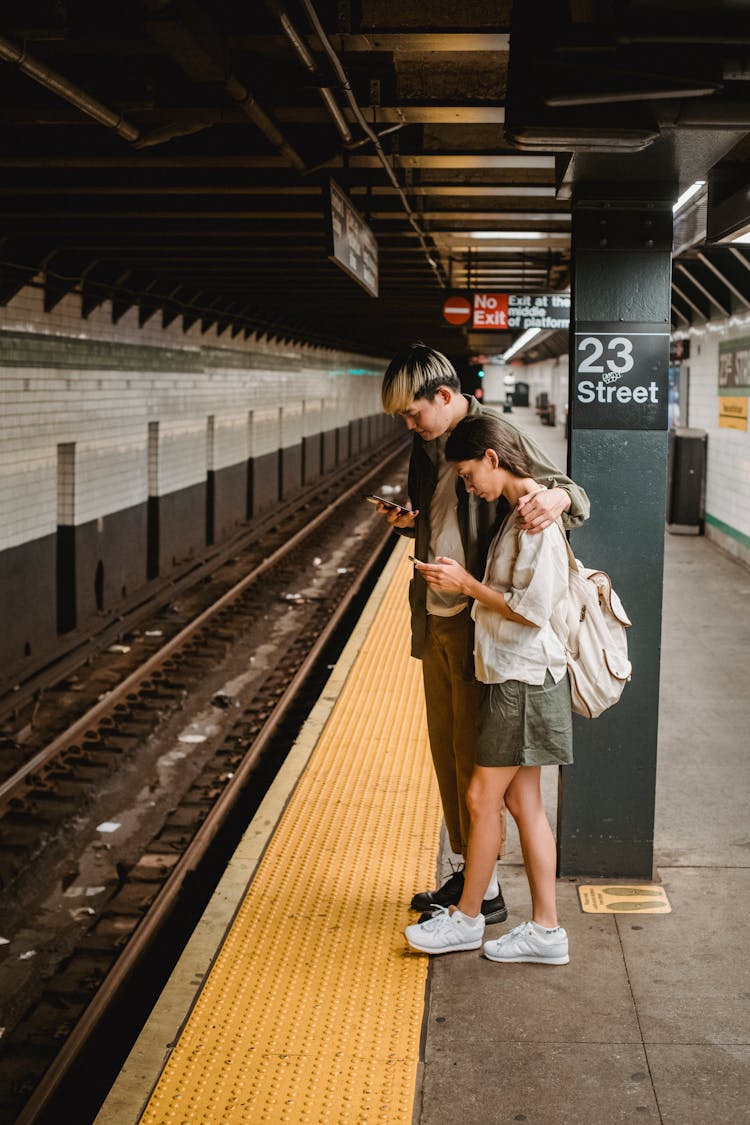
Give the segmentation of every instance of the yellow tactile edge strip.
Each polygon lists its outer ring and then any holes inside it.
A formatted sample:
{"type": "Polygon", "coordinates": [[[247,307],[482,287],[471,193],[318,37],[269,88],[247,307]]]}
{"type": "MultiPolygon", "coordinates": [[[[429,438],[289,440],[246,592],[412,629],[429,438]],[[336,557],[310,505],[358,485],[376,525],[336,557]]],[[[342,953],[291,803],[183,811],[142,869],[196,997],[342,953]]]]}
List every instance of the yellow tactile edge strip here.
{"type": "Polygon", "coordinates": [[[311,760],[292,797],[217,959],[141,1119],[145,1125],[269,1122],[411,1122],[428,959],[407,954],[401,930],[408,919],[405,907],[415,887],[431,881],[440,814],[429,758],[418,663],[408,658],[408,615],[405,589],[412,568],[402,559],[311,760]]]}

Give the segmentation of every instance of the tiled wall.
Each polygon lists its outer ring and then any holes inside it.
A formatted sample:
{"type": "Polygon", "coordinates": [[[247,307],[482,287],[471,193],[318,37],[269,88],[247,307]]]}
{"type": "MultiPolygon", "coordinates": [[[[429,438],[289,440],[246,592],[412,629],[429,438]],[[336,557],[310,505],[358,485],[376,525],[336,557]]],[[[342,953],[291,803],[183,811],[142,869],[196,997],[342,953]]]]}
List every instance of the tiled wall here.
{"type": "Polygon", "coordinates": [[[505,401],[506,392],[513,389],[505,385],[504,378],[510,374],[518,381],[529,384],[529,405],[534,409],[537,395],[547,393],[549,403],[555,404],[556,410],[556,425],[564,425],[568,400],[568,359],[567,354],[542,362],[521,366],[490,364],[485,366],[484,393],[486,403],[501,403],[505,401]]]}
{"type": "Polygon", "coordinates": [[[30,285],[0,312],[0,621],[0,674],[15,674],[47,653],[61,634],[84,627],[96,614],[113,612],[149,579],[164,576],[234,534],[249,516],[259,515],[319,475],[323,461],[328,472],[360,449],[351,446],[350,433],[367,431],[370,446],[386,433],[388,421],[380,409],[380,383],[386,361],[313,347],[273,343],[261,337],[202,332],[197,324],[184,334],[179,321],[163,329],[157,316],[140,329],[135,308],[113,325],[108,304],[81,319],[79,297],[71,293],[49,315],[43,312],[42,289],[30,285]]]}
{"type": "Polygon", "coordinates": [[[312,425],[326,431],[381,411],[379,390],[384,361],[305,346],[271,344],[264,340],[201,332],[199,323],[183,334],[179,321],[162,330],[158,316],[139,329],[134,308],[113,326],[108,303],[81,320],[79,296],[69,295],[49,315],[43,312],[41,288],[28,287],[0,312],[0,551],[53,533],[58,523],[58,446],[74,444],[75,470],[74,523],[78,525],[142,503],[148,495],[149,423],[158,422],[158,466],[153,470],[155,447],[151,447],[152,473],[162,497],[204,482],[207,468],[207,418],[214,416],[213,468],[218,471],[275,450],[300,443],[312,425]]]}
{"type": "Polygon", "coordinates": [[[718,391],[719,345],[730,340],[750,336],[750,317],[733,317],[689,330],[690,357],[683,365],[687,369],[689,390],[686,416],[683,403],[681,423],[691,428],[704,430],[707,434],[706,510],[706,535],[745,563],[750,564],[750,432],[719,427],[719,395],[718,391]]]}

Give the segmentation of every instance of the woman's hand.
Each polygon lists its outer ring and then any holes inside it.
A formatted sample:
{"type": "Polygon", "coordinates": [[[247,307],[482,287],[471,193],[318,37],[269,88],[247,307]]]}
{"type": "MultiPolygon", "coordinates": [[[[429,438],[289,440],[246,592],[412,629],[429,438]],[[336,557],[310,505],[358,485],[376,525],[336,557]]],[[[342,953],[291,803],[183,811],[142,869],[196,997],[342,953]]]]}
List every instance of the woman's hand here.
{"type": "Polygon", "coordinates": [[[475,581],[471,575],[455,560],[439,555],[433,563],[415,563],[415,567],[425,579],[429,586],[447,592],[454,592],[471,596],[470,587],[475,581]]]}
{"type": "Polygon", "coordinates": [[[518,502],[518,509],[521,528],[530,533],[539,533],[559,519],[563,512],[569,509],[571,502],[570,496],[563,488],[552,488],[531,492],[521,497],[518,502]]]}

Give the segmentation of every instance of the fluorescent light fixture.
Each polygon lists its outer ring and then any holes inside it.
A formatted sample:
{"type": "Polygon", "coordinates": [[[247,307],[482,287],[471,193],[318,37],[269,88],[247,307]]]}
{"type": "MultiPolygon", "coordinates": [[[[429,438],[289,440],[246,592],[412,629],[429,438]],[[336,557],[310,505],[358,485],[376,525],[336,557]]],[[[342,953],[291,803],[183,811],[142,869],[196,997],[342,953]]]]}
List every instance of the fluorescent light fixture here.
{"type": "Polygon", "coordinates": [[[534,338],[541,330],[537,326],[526,330],[502,356],[502,362],[507,363],[509,359],[534,338]]]}
{"type": "Polygon", "coordinates": [[[673,207],[673,213],[676,213],[691,199],[705,186],[706,181],[702,180],[698,180],[688,187],[679,197],[673,207]]]}
{"type": "Polygon", "coordinates": [[[748,231],[730,240],[734,243],[746,244],[750,244],[750,231],[748,231]]]}
{"type": "Polygon", "coordinates": [[[541,239],[549,237],[549,232],[531,231],[474,231],[470,233],[470,237],[475,240],[486,239],[541,239]]]}

